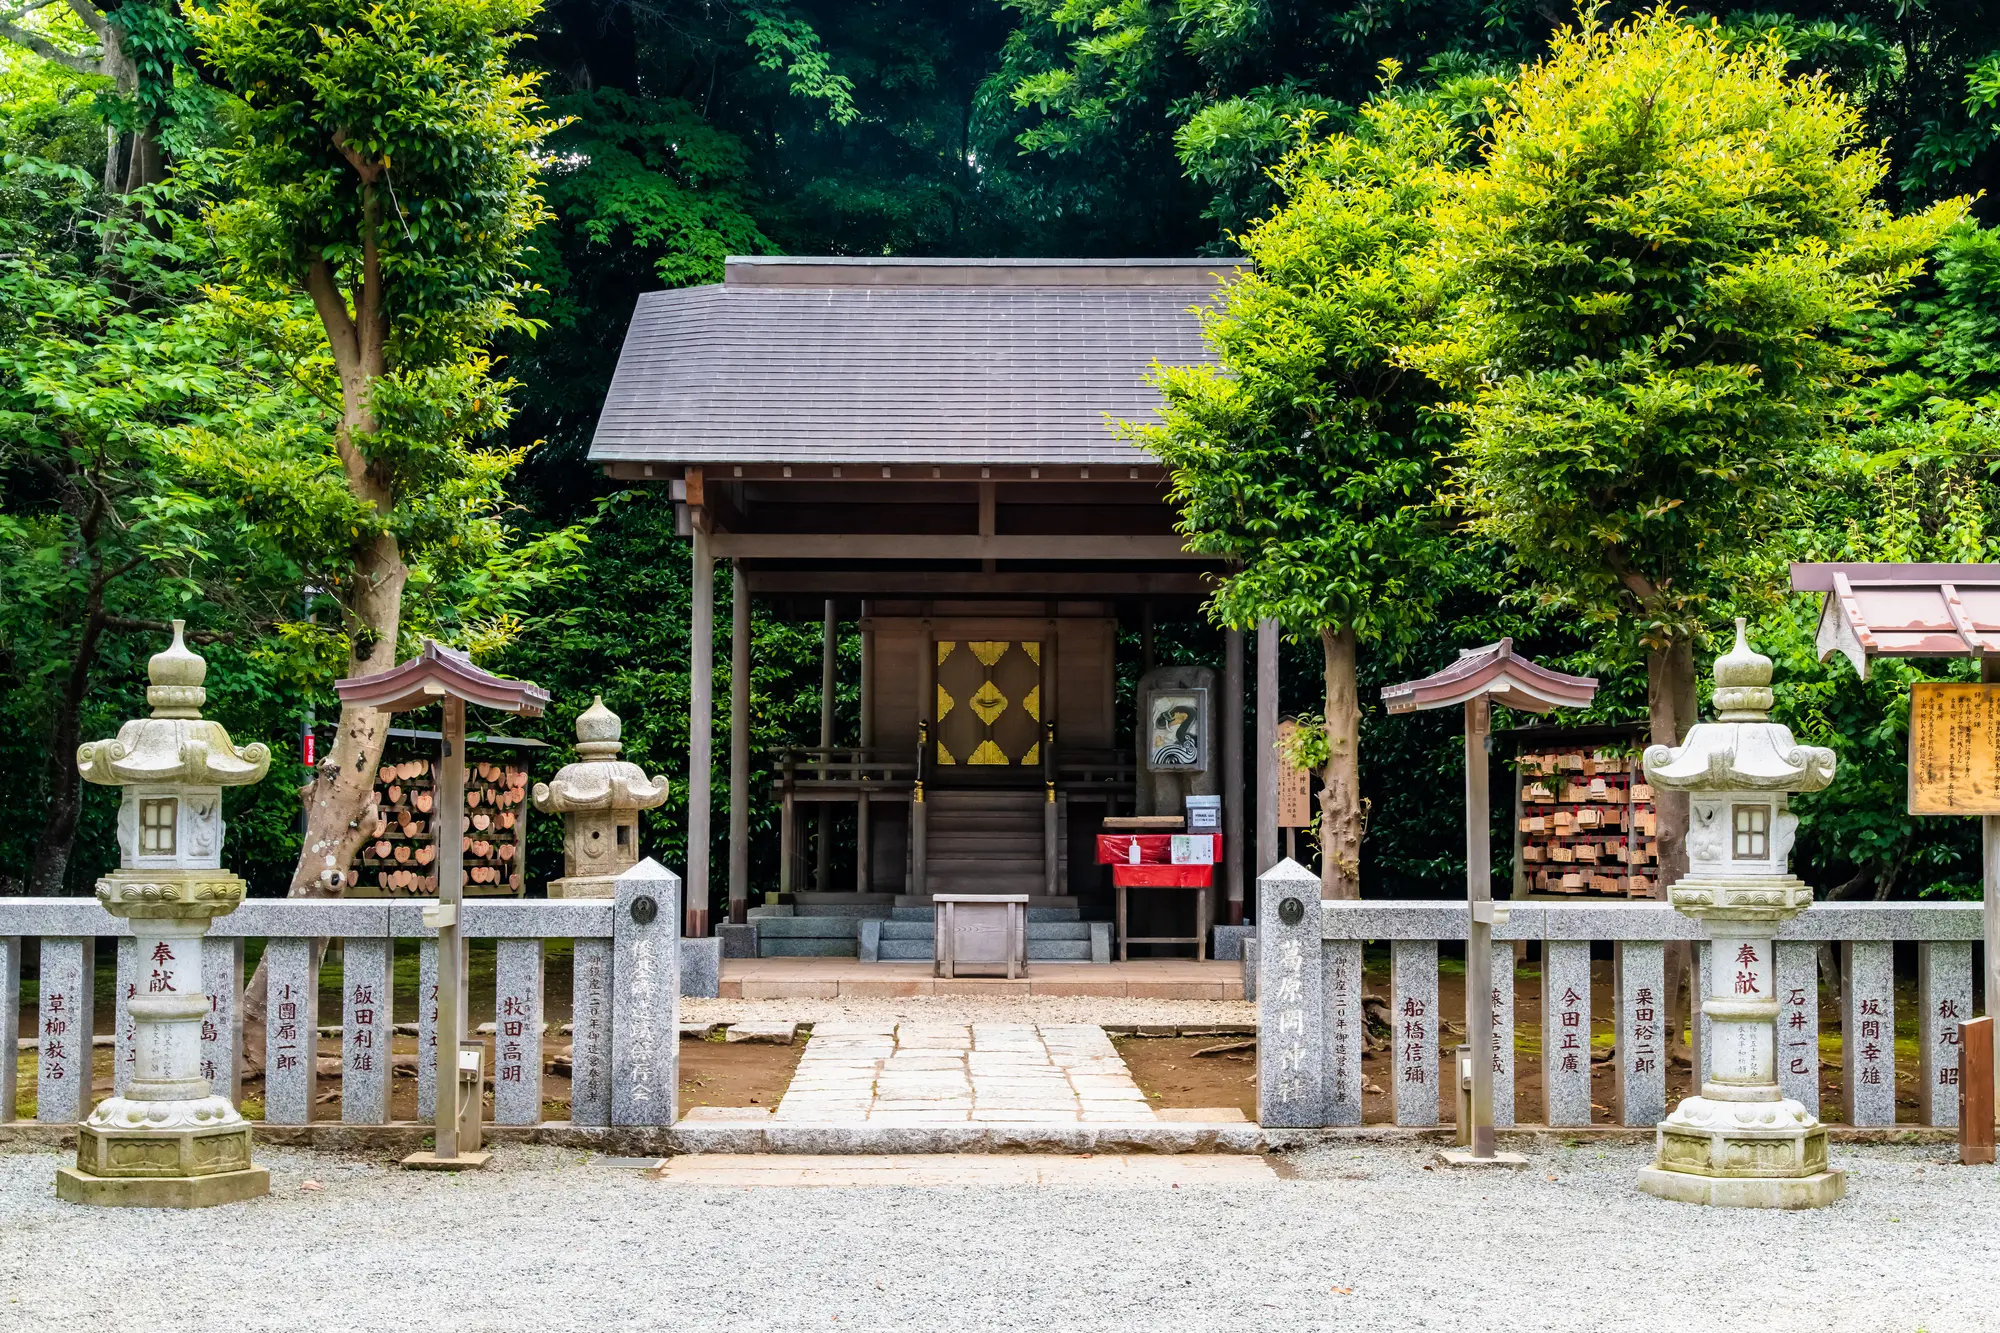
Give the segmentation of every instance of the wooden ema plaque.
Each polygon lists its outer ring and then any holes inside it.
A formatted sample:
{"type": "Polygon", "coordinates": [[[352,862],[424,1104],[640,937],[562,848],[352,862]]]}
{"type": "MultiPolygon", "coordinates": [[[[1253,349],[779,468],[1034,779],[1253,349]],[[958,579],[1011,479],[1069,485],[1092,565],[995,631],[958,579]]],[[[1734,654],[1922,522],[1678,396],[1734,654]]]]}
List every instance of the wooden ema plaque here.
{"type": "Polygon", "coordinates": [[[1284,720],[1278,725],[1277,796],[1277,825],[1282,828],[1302,829],[1311,825],[1310,792],[1310,771],[1293,765],[1284,758],[1291,750],[1299,724],[1293,720],[1284,720]]]}
{"type": "Polygon", "coordinates": [[[2000,684],[1916,683],[1912,685],[1908,774],[1908,810],[1911,815],[2000,815],[2000,684]]]}

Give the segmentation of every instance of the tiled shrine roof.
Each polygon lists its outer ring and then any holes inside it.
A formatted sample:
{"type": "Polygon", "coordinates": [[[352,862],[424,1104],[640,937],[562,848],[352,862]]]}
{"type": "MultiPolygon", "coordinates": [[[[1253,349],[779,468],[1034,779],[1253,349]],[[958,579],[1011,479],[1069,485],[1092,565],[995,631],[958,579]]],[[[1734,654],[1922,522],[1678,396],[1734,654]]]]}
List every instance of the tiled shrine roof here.
{"type": "Polygon", "coordinates": [[[748,463],[1152,464],[1158,460],[1112,434],[1113,421],[1157,421],[1158,393],[1145,381],[1152,366],[1212,361],[1192,309],[1213,297],[1219,277],[1241,268],[1236,260],[1125,260],[1095,261],[730,259],[723,284],[640,295],[590,451],[591,461],[681,464],[748,463]]]}
{"type": "Polygon", "coordinates": [[[1792,590],[1823,593],[1816,643],[1820,660],[1827,661],[1837,653],[1846,657],[1861,677],[1867,678],[1869,657],[1937,657],[2000,653],[2000,564],[1793,564],[1792,590]]]}

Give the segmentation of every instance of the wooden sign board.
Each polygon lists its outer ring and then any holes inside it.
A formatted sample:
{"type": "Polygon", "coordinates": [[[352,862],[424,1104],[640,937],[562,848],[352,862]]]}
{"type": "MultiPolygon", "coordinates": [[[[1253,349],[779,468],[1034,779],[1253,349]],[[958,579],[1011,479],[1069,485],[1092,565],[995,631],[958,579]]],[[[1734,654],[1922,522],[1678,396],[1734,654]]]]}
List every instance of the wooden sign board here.
{"type": "Polygon", "coordinates": [[[1908,810],[1913,815],[2000,815],[2000,684],[1919,683],[1912,684],[1908,778],[1908,810]]]}
{"type": "Polygon", "coordinates": [[[1290,764],[1285,757],[1291,750],[1299,724],[1291,719],[1279,723],[1278,732],[1277,789],[1277,823],[1280,828],[1305,828],[1311,824],[1310,771],[1290,764]]]}

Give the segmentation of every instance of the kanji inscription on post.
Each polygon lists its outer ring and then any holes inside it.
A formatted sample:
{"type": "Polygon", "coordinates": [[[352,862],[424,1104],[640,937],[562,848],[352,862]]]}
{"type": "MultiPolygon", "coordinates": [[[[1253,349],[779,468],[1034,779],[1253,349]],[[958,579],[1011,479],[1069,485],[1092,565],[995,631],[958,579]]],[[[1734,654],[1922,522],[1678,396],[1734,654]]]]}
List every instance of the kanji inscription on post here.
{"type": "Polygon", "coordinates": [[[1912,688],[1908,790],[1908,809],[1912,815],[1971,815],[2000,814],[2000,684],[1944,683],[1913,683],[1912,688]]]}

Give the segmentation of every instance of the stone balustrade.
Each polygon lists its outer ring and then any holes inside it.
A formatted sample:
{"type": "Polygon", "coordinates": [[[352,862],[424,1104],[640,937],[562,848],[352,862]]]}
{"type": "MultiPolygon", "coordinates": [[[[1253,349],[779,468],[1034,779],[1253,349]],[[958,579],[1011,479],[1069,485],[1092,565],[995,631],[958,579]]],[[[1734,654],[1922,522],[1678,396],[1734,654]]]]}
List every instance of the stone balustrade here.
{"type": "MultiPolygon", "coordinates": [[[[1252,954],[1259,1014],[1259,1121],[1267,1128],[1363,1124],[1363,944],[1376,941],[1389,946],[1390,1101],[1397,1126],[1435,1126],[1454,1095],[1439,1053],[1462,1042],[1463,1011],[1440,1012],[1439,943],[1466,940],[1467,907],[1443,901],[1321,902],[1317,876],[1285,862],[1260,878],[1257,934],[1252,954]]],[[[1896,1124],[1894,945],[1912,942],[1917,956],[1917,1085],[1921,1126],[1952,1129],[1957,1122],[1957,1024],[1973,1015],[1973,947],[1983,934],[1980,903],[1816,904],[1777,931],[1777,1066],[1781,1091],[1831,1123],[1883,1128],[1896,1124]],[[1820,1107],[1820,945],[1836,945],[1842,969],[1840,1106],[1820,1107]]],[[[1690,941],[1706,977],[1711,945],[1704,927],[1662,902],[1571,904],[1508,903],[1507,919],[1494,927],[1493,995],[1497,1032],[1515,1034],[1515,943],[1531,940],[1541,952],[1543,1108],[1547,1126],[1654,1125],[1668,1112],[1665,945],[1690,941]],[[1615,1032],[1616,1116],[1592,1107],[1590,1037],[1593,1022],[1607,1017],[1615,1032]],[[1592,1013],[1592,944],[1611,945],[1611,1013],[1592,1013]]],[[[1495,1122],[1501,1127],[1519,1124],[1514,1098],[1516,1043],[1502,1035],[1495,1048],[1495,1122]]],[[[1697,1022],[1695,1058],[1703,1060],[1707,1023],[1697,1022]]]]}
{"type": "MultiPolygon", "coordinates": [[[[493,1122],[501,1126],[531,1126],[543,1123],[543,1075],[552,1047],[572,1046],[570,1124],[581,1126],[665,1126],[673,1122],[679,996],[717,994],[718,941],[678,936],[680,879],[670,874],[661,881],[622,877],[619,898],[467,901],[461,909],[466,938],[495,941],[493,1122]],[[546,1022],[543,955],[548,940],[573,940],[572,1020],[567,1038],[546,1022]],[[626,900],[651,895],[638,911],[626,900]]],[[[212,1014],[201,1030],[202,1069],[216,1090],[238,1101],[245,940],[263,938],[267,983],[264,1124],[309,1124],[318,1099],[318,1028],[339,1024],[341,1047],[340,1120],[357,1125],[388,1124],[392,1066],[390,1041],[397,1025],[417,1024],[418,1120],[430,1120],[435,1103],[436,931],[422,921],[433,900],[250,899],[210,928],[202,966],[212,1014]],[[322,1013],[315,939],[341,940],[341,996],[337,1012],[322,1013]],[[419,1002],[403,1013],[393,992],[395,943],[415,940],[419,956],[419,1002]]],[[[134,1063],[135,1029],[125,1003],[141,973],[131,924],[87,898],[0,898],[0,1012],[20,1013],[23,950],[39,948],[37,1121],[74,1124],[91,1110],[92,978],[99,939],[116,940],[117,958],[114,1082],[122,1090],[134,1063]]],[[[17,1061],[0,1061],[0,1123],[15,1114],[17,1061]]]]}

